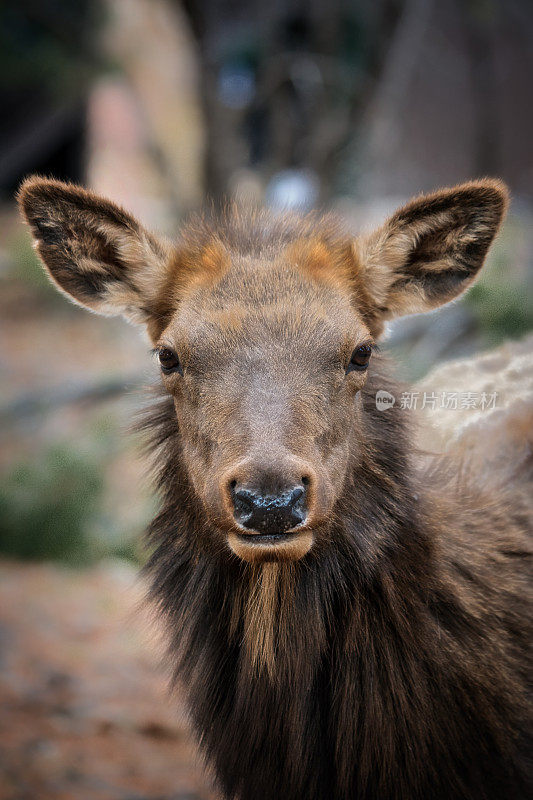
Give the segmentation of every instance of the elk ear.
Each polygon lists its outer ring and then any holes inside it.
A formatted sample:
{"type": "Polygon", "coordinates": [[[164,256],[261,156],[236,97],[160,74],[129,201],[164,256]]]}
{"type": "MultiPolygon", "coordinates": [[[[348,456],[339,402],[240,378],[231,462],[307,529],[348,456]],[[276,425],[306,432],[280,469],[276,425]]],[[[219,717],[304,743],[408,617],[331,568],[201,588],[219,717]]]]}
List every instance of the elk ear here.
{"type": "Polygon", "coordinates": [[[372,317],[381,320],[397,316],[430,310],[457,297],[470,286],[481,268],[491,243],[505,214],[508,202],[508,193],[504,184],[497,180],[486,179],[461,185],[416,198],[398,211],[379,229],[368,236],[357,240],[355,247],[361,275],[361,292],[368,297],[372,317]]]}
{"type": "Polygon", "coordinates": [[[123,315],[135,322],[146,322],[150,317],[150,310],[164,280],[170,253],[168,246],[154,238],[135,219],[113,203],[77,186],[38,177],[29,177],[22,185],[18,194],[18,201],[23,214],[31,229],[37,250],[53,282],[72,299],[79,304],[104,315],[123,315]]]}

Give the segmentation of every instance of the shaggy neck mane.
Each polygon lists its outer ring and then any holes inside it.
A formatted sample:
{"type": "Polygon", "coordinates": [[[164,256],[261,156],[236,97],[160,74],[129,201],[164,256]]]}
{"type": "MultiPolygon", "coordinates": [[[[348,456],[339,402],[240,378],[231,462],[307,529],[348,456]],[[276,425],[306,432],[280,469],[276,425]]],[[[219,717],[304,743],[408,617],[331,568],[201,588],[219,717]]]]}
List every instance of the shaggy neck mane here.
{"type": "Polygon", "coordinates": [[[377,587],[386,573],[391,579],[396,565],[403,566],[406,558],[415,564],[427,559],[427,543],[421,532],[406,453],[403,419],[375,411],[375,386],[392,388],[381,373],[375,380],[370,376],[362,401],[369,418],[363,460],[347,477],[345,490],[333,511],[330,528],[324,542],[299,562],[276,562],[254,565],[243,562],[229,551],[213,553],[214,538],[182,465],[180,435],[172,398],[161,398],[148,412],[140,426],[150,432],[150,448],[155,451],[156,477],[162,499],[162,509],[149,528],[149,542],[155,549],[147,566],[156,596],[165,613],[180,620],[180,639],[184,650],[183,632],[191,635],[190,644],[194,648],[193,617],[209,616],[210,604],[187,603],[188,586],[193,597],[212,598],[218,614],[225,614],[228,634],[244,644],[241,656],[243,666],[257,673],[266,671],[272,680],[281,680],[295,673],[314,671],[328,640],[328,629],[339,624],[338,610],[351,607],[361,587],[377,587]],[[180,597],[176,599],[173,587],[180,586],[180,597]]]}
{"type": "Polygon", "coordinates": [[[440,532],[424,508],[424,499],[408,460],[405,412],[377,412],[374,399],[377,388],[397,391],[382,374],[378,357],[362,398],[367,421],[362,460],[348,477],[342,499],[334,510],[328,540],[297,562],[254,565],[241,561],[227,549],[213,550],[214,537],[182,466],[180,435],[171,397],[157,402],[145,422],[155,452],[163,507],[148,530],[153,553],[145,569],[151,581],[151,596],[168,622],[173,679],[186,684],[192,718],[206,755],[215,765],[227,797],[249,798],[266,796],[324,798],[335,785],[339,796],[366,797],[367,787],[374,786],[372,798],[402,798],[403,782],[437,797],[440,781],[455,770],[458,798],[471,777],[460,773],[483,739],[488,757],[482,769],[498,773],[494,750],[501,751],[501,696],[508,693],[484,667],[495,657],[473,617],[438,574],[433,550],[440,532]],[[440,742],[436,720],[447,725],[451,741],[459,743],[456,757],[440,742]],[[486,719],[474,721],[470,737],[464,719],[482,706],[486,719]],[[310,741],[308,731],[329,730],[328,741],[310,741]],[[403,778],[391,782],[394,765],[404,764],[403,778]]]}

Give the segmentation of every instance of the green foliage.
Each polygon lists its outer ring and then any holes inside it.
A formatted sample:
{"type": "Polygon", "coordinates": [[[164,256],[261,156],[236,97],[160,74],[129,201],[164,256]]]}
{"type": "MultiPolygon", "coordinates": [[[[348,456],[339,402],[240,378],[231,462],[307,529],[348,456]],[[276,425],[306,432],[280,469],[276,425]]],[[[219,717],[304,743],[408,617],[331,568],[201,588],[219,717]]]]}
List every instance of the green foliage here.
{"type": "Polygon", "coordinates": [[[488,346],[495,346],[508,338],[520,338],[533,328],[533,311],[530,300],[521,287],[515,285],[502,283],[501,285],[494,285],[479,284],[473,288],[468,299],[469,304],[474,310],[488,346]]]}
{"type": "Polygon", "coordinates": [[[531,279],[526,268],[527,264],[513,264],[509,255],[521,251],[517,244],[523,234],[523,225],[517,220],[512,219],[507,224],[500,239],[496,243],[479,280],[466,295],[465,302],[475,316],[479,328],[487,346],[491,347],[496,346],[508,338],[520,338],[533,328],[533,309],[531,279]]]}
{"type": "Polygon", "coordinates": [[[17,227],[16,231],[7,237],[5,248],[7,265],[6,278],[14,282],[36,299],[40,305],[56,314],[63,316],[72,314],[75,310],[73,305],[65,301],[64,297],[57,290],[49,279],[37,254],[33,247],[31,236],[27,230],[17,227]]]}
{"type": "Polygon", "coordinates": [[[46,275],[42,265],[32,245],[32,238],[28,231],[18,228],[16,234],[10,237],[7,244],[7,255],[9,267],[9,277],[27,284],[33,288],[44,291],[50,290],[50,295],[56,295],[57,291],[53,289],[46,275]]]}
{"type": "Polygon", "coordinates": [[[100,0],[80,0],[74,3],[69,0],[46,0],[42,3],[31,0],[5,0],[0,5],[0,89],[20,91],[40,85],[45,86],[49,92],[64,100],[64,94],[76,95],[81,87],[85,85],[100,65],[100,59],[96,52],[96,33],[100,26],[104,15],[104,7],[100,0]]]}
{"type": "Polygon", "coordinates": [[[18,465],[4,480],[0,488],[0,553],[27,560],[58,559],[73,563],[86,563],[94,559],[97,554],[88,534],[89,522],[97,507],[102,494],[103,484],[99,465],[90,460],[63,447],[56,447],[42,453],[34,462],[18,465]]]}

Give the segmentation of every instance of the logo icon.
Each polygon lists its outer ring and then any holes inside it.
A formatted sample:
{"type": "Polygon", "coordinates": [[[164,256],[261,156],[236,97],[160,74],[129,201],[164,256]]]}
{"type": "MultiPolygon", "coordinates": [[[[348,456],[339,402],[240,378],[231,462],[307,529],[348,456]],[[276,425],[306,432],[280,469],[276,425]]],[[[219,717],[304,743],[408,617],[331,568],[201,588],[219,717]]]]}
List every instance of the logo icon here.
{"type": "Polygon", "coordinates": [[[394,396],[390,393],[384,390],[378,390],[375,396],[376,408],[380,411],[384,411],[389,409],[393,407],[396,400],[394,396]]]}

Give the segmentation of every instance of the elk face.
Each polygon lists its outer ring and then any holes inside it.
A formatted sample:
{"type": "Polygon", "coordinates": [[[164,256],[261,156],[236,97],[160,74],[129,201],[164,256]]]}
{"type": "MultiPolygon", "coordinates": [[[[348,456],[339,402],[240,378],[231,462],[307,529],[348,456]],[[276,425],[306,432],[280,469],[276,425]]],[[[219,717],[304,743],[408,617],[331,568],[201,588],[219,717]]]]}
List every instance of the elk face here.
{"type": "Polygon", "coordinates": [[[210,522],[214,537],[247,561],[301,559],[318,541],[327,546],[328,519],[343,490],[347,471],[356,469],[364,448],[365,415],[360,394],[371,365],[373,343],[388,317],[430,309],[459,295],[475,279],[504,212],[507,194],[500,183],[486,180],[423,197],[402,208],[373,234],[351,241],[328,220],[273,220],[265,215],[232,215],[214,226],[193,224],[176,247],[159,242],[121,209],[79,188],[36,178],[24,183],[19,199],[51,278],[74,300],[100,313],[118,313],[146,325],[159,359],[164,386],[172,396],[179,425],[183,460],[192,486],[210,522]]]}
{"type": "Polygon", "coordinates": [[[229,259],[214,284],[196,286],[185,293],[170,321],[156,341],[165,385],[173,396],[182,439],[184,461],[195,490],[215,528],[222,530],[234,552],[245,558],[298,558],[306,552],[322,529],[343,484],[350,457],[350,429],[360,409],[359,393],[365,380],[372,342],[370,330],[353,306],[349,292],[315,282],[296,264],[290,246],[271,259],[249,256],[229,259]]]}

